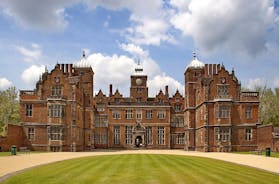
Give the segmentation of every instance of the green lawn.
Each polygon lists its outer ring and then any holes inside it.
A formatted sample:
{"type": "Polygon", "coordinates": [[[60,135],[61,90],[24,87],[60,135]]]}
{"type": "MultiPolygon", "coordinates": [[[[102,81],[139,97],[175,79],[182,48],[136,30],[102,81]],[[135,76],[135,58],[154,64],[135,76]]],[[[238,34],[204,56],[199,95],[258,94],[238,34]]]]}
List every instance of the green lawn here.
{"type": "Polygon", "coordinates": [[[131,184],[168,183],[172,184],[179,183],[210,183],[214,184],[225,183],[269,183],[279,183],[279,175],[274,174],[260,170],[212,159],[186,156],[162,155],[145,155],[137,154],[133,155],[125,155],[103,156],[90,157],[68,160],[41,166],[12,177],[3,182],[18,184],[22,183],[37,184],[56,184],[60,183],[67,184],[88,184],[86,183],[107,184],[111,183],[115,184],[119,183],[123,184],[127,183],[131,184]]]}

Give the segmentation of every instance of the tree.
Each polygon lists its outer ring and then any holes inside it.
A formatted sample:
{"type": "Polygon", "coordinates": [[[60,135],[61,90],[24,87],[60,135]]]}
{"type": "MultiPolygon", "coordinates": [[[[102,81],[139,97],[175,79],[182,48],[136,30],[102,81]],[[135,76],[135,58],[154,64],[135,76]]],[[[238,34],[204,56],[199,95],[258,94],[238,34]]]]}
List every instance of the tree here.
{"type": "Polygon", "coordinates": [[[15,87],[11,87],[6,90],[2,91],[0,91],[0,134],[2,134],[5,132],[5,128],[8,122],[9,123],[19,123],[20,119],[20,115],[19,113],[20,107],[18,97],[18,92],[15,87]]]}
{"type": "Polygon", "coordinates": [[[260,96],[260,115],[263,122],[263,124],[267,124],[271,123],[275,126],[279,126],[279,88],[277,88],[273,90],[271,88],[261,87],[257,87],[257,91],[259,92],[260,96]]]}

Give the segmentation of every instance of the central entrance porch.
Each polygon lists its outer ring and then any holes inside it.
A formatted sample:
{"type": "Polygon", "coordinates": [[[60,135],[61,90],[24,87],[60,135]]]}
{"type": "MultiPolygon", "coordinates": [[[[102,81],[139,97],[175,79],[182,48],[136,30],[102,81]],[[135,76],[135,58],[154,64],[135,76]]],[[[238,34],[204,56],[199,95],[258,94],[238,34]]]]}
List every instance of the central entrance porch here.
{"type": "Polygon", "coordinates": [[[142,148],[146,146],[145,141],[145,126],[144,128],[140,122],[136,122],[138,123],[133,127],[132,133],[133,147],[138,148],[142,148]]]}

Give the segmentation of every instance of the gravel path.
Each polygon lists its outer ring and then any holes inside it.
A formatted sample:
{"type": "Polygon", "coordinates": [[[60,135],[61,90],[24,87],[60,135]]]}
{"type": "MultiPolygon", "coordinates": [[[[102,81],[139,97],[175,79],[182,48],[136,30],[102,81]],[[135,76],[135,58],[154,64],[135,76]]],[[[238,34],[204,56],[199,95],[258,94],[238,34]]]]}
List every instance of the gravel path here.
{"type": "Polygon", "coordinates": [[[0,157],[0,181],[16,173],[28,168],[33,167],[40,165],[54,162],[69,159],[90,156],[105,155],[128,154],[162,154],[183,155],[196,156],[217,159],[230,162],[257,168],[272,172],[279,174],[279,158],[268,157],[248,154],[219,153],[213,152],[206,153],[204,152],[189,152],[181,150],[123,150],[119,151],[107,150],[91,152],[57,152],[32,154],[21,154],[14,156],[6,156],[0,157]]]}

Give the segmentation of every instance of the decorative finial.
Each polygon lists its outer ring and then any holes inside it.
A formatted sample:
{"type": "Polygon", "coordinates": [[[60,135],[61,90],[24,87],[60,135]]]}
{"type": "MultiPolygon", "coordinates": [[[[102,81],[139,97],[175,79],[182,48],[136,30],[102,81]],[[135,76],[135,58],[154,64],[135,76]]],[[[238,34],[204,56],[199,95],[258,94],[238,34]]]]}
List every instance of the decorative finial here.
{"type": "Polygon", "coordinates": [[[85,57],[85,50],[83,50],[83,55],[82,55],[84,59],[85,57]]]}
{"type": "Polygon", "coordinates": [[[138,66],[140,66],[140,59],[138,57],[138,66]]]}
{"type": "Polygon", "coordinates": [[[194,50],[193,55],[193,59],[196,60],[197,56],[196,57],[196,52],[194,50]]]}

